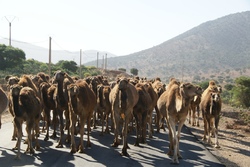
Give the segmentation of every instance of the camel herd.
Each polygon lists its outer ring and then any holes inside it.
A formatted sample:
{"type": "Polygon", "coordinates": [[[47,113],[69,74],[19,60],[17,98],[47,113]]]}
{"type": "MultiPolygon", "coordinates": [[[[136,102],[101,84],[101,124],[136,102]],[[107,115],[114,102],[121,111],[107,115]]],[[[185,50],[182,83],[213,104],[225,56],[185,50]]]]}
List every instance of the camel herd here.
{"type": "Polygon", "coordinates": [[[202,117],[204,121],[204,140],[211,144],[211,136],[215,135],[215,147],[219,147],[218,138],[218,127],[221,108],[221,87],[216,85],[214,81],[210,81],[207,89],[203,91],[200,87],[191,83],[182,83],[177,80],[172,78],[167,85],[162,83],[159,77],[150,81],[145,78],[135,77],[128,78],[124,77],[117,78],[116,81],[109,81],[105,76],[97,76],[80,79],[73,77],[62,71],[56,71],[52,78],[41,72],[34,76],[28,75],[24,75],[20,77],[12,76],[5,77],[9,91],[3,91],[0,87],[0,115],[8,109],[13,117],[13,133],[12,140],[18,140],[14,148],[18,150],[16,158],[20,158],[20,147],[22,135],[22,124],[26,121],[26,128],[27,136],[26,143],[28,144],[25,152],[33,154],[34,152],[32,141],[35,141],[35,150],[40,148],[38,140],[39,133],[45,133],[45,141],[56,137],[58,125],[60,134],[57,148],[63,147],[65,141],[70,143],[71,153],[84,152],[83,137],[87,129],[87,147],[91,147],[90,136],[91,128],[96,128],[96,122],[100,120],[102,127],[101,135],[107,133],[114,132],[114,140],[112,146],[117,147],[120,145],[119,134],[122,138],[122,151],[120,155],[129,156],[127,150],[129,146],[127,141],[129,129],[128,124],[135,124],[136,130],[136,137],[135,146],[146,142],[146,137],[152,138],[154,133],[153,122],[154,122],[158,133],[167,124],[169,132],[169,148],[168,155],[172,156],[173,163],[178,163],[181,157],[179,145],[181,134],[181,130],[187,118],[193,126],[195,125],[199,126],[199,114],[196,122],[194,120],[196,111],[202,111],[202,117]],[[75,138],[78,133],[80,134],[79,144],[76,147],[75,138]],[[54,133],[49,137],[49,131],[51,127],[54,133]],[[43,122],[42,129],[40,132],[39,122],[43,122]],[[190,121],[192,115],[193,120],[190,121]]]}

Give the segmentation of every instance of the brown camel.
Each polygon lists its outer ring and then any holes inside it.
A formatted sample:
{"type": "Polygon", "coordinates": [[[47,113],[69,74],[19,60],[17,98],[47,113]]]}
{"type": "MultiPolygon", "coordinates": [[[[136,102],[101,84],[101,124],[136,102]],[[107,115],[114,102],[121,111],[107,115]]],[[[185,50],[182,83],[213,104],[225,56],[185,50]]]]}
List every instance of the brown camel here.
{"type": "MultiPolygon", "coordinates": [[[[111,90],[110,86],[104,85],[100,84],[102,85],[98,85],[97,90],[97,113],[101,115],[102,129],[101,135],[103,135],[104,129],[104,117],[107,117],[105,118],[106,122],[106,126],[105,131],[106,133],[110,133],[108,125],[109,116],[111,113],[111,104],[109,100],[109,95],[111,91],[111,90]]],[[[111,117],[112,119],[112,116],[111,117]]]]}
{"type": "Polygon", "coordinates": [[[128,124],[131,119],[133,110],[133,108],[136,104],[138,102],[139,96],[137,92],[135,87],[131,84],[129,82],[127,78],[123,78],[118,80],[117,79],[117,83],[111,91],[109,98],[111,103],[114,124],[115,134],[114,132],[115,137],[114,142],[112,145],[114,147],[118,147],[119,143],[120,143],[118,139],[119,128],[120,124],[119,126],[120,119],[123,119],[123,128],[122,132],[123,142],[123,146],[121,155],[129,156],[128,155],[127,150],[128,146],[127,141],[127,136],[128,124]]]}
{"type": "Polygon", "coordinates": [[[0,130],[1,128],[2,122],[1,121],[1,117],[4,112],[7,111],[9,103],[8,97],[7,96],[3,89],[0,87],[0,130]]]}
{"type": "Polygon", "coordinates": [[[51,109],[53,112],[53,129],[54,131],[52,136],[50,137],[55,138],[56,138],[56,118],[56,112],[55,114],[56,109],[55,100],[54,102],[53,96],[56,89],[56,85],[48,83],[49,82],[42,82],[40,85],[40,89],[39,89],[41,93],[41,101],[43,101],[44,105],[43,112],[44,120],[46,123],[46,134],[44,139],[46,142],[49,138],[49,129],[51,121],[50,116],[51,109]]]}
{"type": "MultiPolygon", "coordinates": [[[[23,75],[23,76],[19,78],[15,76],[6,76],[5,79],[7,83],[7,86],[10,87],[12,85],[17,84],[23,87],[29,87],[33,89],[36,94],[37,97],[40,97],[36,86],[33,82],[29,75],[23,75]]],[[[16,140],[17,135],[16,131],[15,124],[12,125],[14,126],[13,131],[12,140],[16,140]]],[[[9,111],[13,117],[14,119],[14,113],[12,104],[14,103],[9,103],[9,111]]],[[[11,101],[10,99],[9,101],[11,101]]]]}
{"type": "MultiPolygon", "coordinates": [[[[18,139],[16,145],[13,149],[18,150],[16,158],[20,159],[20,147],[22,135],[22,123],[26,121],[27,142],[28,146],[25,152],[26,153],[34,154],[34,150],[32,144],[32,130],[34,129],[36,130],[36,134],[40,133],[39,132],[40,109],[40,101],[38,97],[37,98],[36,93],[32,88],[28,87],[23,87],[17,84],[10,86],[10,95],[14,113],[14,122],[15,126],[17,129],[17,133],[18,139]]],[[[35,140],[36,144],[35,148],[36,150],[40,148],[40,146],[38,142],[38,135],[36,135],[36,136],[35,140]]]]}
{"type": "Polygon", "coordinates": [[[63,146],[62,142],[64,133],[64,124],[63,113],[64,111],[65,121],[65,129],[68,129],[68,132],[66,140],[68,143],[70,139],[69,120],[68,99],[68,95],[67,88],[68,85],[74,82],[74,81],[67,73],[60,71],[56,71],[54,74],[54,82],[57,83],[57,87],[55,91],[54,90],[54,95],[53,99],[55,100],[56,110],[55,114],[59,116],[60,126],[60,135],[58,143],[56,147],[57,148],[62,148],[63,146]]]}
{"type": "Polygon", "coordinates": [[[83,137],[85,129],[84,127],[87,120],[87,147],[91,147],[90,138],[90,122],[93,115],[93,111],[96,105],[96,98],[94,92],[91,90],[86,81],[85,81],[81,79],[79,80],[78,80],[74,83],[67,86],[68,95],[69,99],[68,106],[69,106],[70,118],[71,141],[71,153],[75,153],[78,149],[78,152],[83,153],[84,151],[83,141],[83,137]],[[75,137],[74,139],[75,128],[75,125],[77,120],[77,116],[79,117],[80,121],[80,139],[79,146],[76,151],[75,137]]]}
{"type": "Polygon", "coordinates": [[[147,122],[148,120],[148,130],[149,138],[152,138],[153,136],[154,131],[153,128],[153,111],[156,107],[158,110],[157,105],[158,96],[157,94],[154,90],[151,83],[149,82],[145,82],[144,85],[144,87],[149,94],[151,99],[151,103],[150,101],[148,108],[149,110],[148,114],[147,118],[148,116],[147,122]]]}
{"type": "Polygon", "coordinates": [[[195,95],[201,95],[202,91],[202,89],[189,83],[183,83],[181,84],[174,79],[172,79],[167,87],[166,91],[162,94],[158,100],[157,105],[162,116],[166,118],[166,120],[169,130],[169,139],[170,145],[168,154],[171,155],[173,154],[172,162],[178,164],[179,162],[178,158],[182,158],[179,151],[179,147],[180,133],[183,125],[186,119],[188,112],[188,108],[190,104],[190,102],[195,95]],[[176,136],[176,127],[175,127],[178,122],[178,133],[176,136]],[[173,153],[171,152],[174,151],[173,153]]]}
{"type": "Polygon", "coordinates": [[[150,95],[144,87],[144,84],[140,83],[136,83],[135,87],[138,93],[139,97],[137,104],[134,106],[133,110],[133,114],[136,121],[136,141],[134,145],[139,147],[139,143],[146,143],[146,132],[147,120],[147,116],[148,116],[150,111],[149,110],[153,108],[151,107],[150,109],[150,106],[152,101],[150,95]]]}

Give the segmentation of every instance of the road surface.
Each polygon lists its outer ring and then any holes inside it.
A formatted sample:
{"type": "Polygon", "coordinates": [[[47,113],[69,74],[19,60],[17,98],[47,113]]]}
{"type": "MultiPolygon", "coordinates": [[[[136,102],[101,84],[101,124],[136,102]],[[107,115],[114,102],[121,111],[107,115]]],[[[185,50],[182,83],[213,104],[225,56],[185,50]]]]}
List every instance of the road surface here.
{"type": "MultiPolygon", "coordinates": [[[[117,148],[110,147],[114,138],[113,133],[102,136],[99,135],[101,130],[100,126],[96,129],[92,129],[91,136],[92,148],[85,148],[85,153],[80,153],[70,154],[70,144],[65,144],[63,148],[55,148],[58,140],[49,139],[49,141],[43,141],[44,136],[43,132],[40,136],[39,140],[41,148],[39,151],[35,151],[35,155],[23,154],[27,146],[21,142],[21,160],[15,160],[16,151],[11,150],[16,145],[16,141],[11,141],[13,127],[12,123],[5,123],[0,130],[0,167],[21,166],[30,166],[55,167],[59,166],[62,167],[85,166],[91,167],[108,166],[131,167],[135,166],[138,167],[142,166],[147,167],[154,166],[158,167],[165,166],[177,166],[171,163],[171,158],[167,154],[169,142],[168,141],[168,132],[155,133],[153,139],[147,139],[147,144],[143,144],[139,147],[134,147],[135,138],[135,134],[134,132],[128,135],[128,143],[130,147],[128,150],[129,157],[124,157],[120,156],[122,145],[117,148]]],[[[224,166],[191,134],[188,128],[184,126],[182,130],[180,145],[180,150],[182,157],[178,166],[182,167],[195,166],[211,166],[215,167],[224,166]]],[[[23,140],[26,138],[25,127],[23,127],[24,135],[23,140]]],[[[78,144],[79,135],[75,137],[78,144]]],[[[86,144],[86,134],[84,137],[84,144],[86,144]]]]}

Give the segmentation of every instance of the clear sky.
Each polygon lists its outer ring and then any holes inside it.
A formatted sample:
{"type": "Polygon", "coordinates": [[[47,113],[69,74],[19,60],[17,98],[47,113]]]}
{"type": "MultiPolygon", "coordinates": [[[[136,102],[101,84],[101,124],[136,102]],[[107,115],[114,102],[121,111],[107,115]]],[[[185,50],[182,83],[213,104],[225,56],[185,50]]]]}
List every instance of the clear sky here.
{"type": "Polygon", "coordinates": [[[47,48],[49,47],[49,37],[52,37],[52,50],[65,50],[69,51],[90,50],[92,49],[102,51],[106,51],[119,56],[137,52],[158,45],[207,21],[213,20],[231,14],[250,10],[250,0],[0,0],[0,39],[5,38],[9,38],[9,22],[12,22],[11,34],[13,40],[22,41],[47,48]]]}

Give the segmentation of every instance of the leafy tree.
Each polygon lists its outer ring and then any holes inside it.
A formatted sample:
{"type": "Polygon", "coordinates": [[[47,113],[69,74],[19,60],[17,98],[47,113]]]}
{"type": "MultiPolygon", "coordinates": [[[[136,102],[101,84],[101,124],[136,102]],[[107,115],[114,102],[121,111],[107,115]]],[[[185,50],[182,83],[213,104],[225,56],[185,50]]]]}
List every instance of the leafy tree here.
{"type": "Polygon", "coordinates": [[[208,87],[209,83],[209,81],[204,81],[200,83],[199,82],[199,86],[204,90],[208,87]]]}
{"type": "Polygon", "coordinates": [[[7,46],[3,44],[0,44],[0,70],[3,70],[15,68],[17,67],[22,68],[23,63],[25,60],[25,54],[21,49],[15,48],[11,46],[7,46]]]}
{"type": "Polygon", "coordinates": [[[229,91],[233,89],[234,85],[230,84],[226,84],[224,87],[225,89],[229,91]]]}
{"type": "Polygon", "coordinates": [[[69,61],[61,60],[57,63],[56,62],[56,66],[66,71],[66,72],[75,73],[76,73],[77,69],[78,69],[77,64],[77,63],[73,61],[69,61]]]}
{"type": "Polygon", "coordinates": [[[126,69],[124,68],[120,68],[117,70],[121,71],[126,72],[126,69]]]}
{"type": "Polygon", "coordinates": [[[236,86],[232,88],[234,103],[235,105],[245,107],[250,107],[250,95],[249,97],[250,91],[250,78],[248,77],[247,77],[241,76],[243,77],[236,78],[236,81],[235,79],[236,86]]]}
{"type": "Polygon", "coordinates": [[[23,73],[30,74],[36,74],[40,72],[45,72],[46,74],[47,70],[43,71],[41,67],[45,66],[43,65],[45,64],[46,66],[46,64],[38,61],[33,59],[29,59],[25,61],[23,67],[23,73]]]}
{"type": "Polygon", "coordinates": [[[132,68],[131,70],[130,68],[130,73],[134,75],[134,76],[138,75],[138,69],[134,68],[132,68]]]}

